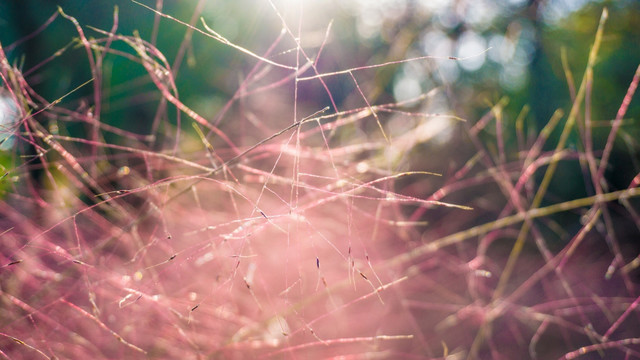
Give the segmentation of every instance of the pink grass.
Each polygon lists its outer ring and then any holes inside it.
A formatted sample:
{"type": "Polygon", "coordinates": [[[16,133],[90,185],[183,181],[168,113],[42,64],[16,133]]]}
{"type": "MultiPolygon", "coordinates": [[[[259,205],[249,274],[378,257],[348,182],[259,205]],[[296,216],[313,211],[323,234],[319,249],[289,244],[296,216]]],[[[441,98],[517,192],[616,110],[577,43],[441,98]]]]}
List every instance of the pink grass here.
{"type": "Polygon", "coordinates": [[[640,77],[640,67],[635,72],[602,150],[593,142],[591,106],[598,46],[594,46],[582,85],[576,93],[571,72],[566,71],[573,103],[567,120],[559,109],[540,132],[528,134],[522,125],[528,115],[526,108],[514,120],[501,99],[479,119],[422,111],[429,93],[403,103],[377,104],[370,96],[373,70],[411,62],[431,62],[436,57],[418,56],[365,65],[354,62],[339,70],[323,72],[321,58],[331,56],[334,21],[317,31],[324,35],[316,48],[306,48],[305,4],[287,14],[273,2],[270,15],[281,22],[282,30],[264,50],[234,43],[201,18],[206,1],[199,1],[187,22],[165,12],[163,0],[153,7],[139,3],[140,16],[154,17],[150,40],[119,33],[118,10],[114,11],[113,25],[108,31],[87,27],[61,10],[30,35],[7,48],[41,37],[55,21],[71,21],[82,48],[64,47],[23,73],[0,51],[2,85],[21,106],[11,167],[6,169],[0,200],[0,354],[7,358],[233,358],[421,358],[575,358],[590,356],[640,358],[637,273],[640,261],[622,239],[640,230],[636,199],[640,194],[638,174],[624,190],[611,189],[603,176],[640,77]],[[199,113],[180,86],[182,58],[196,36],[202,36],[239,54],[246,63],[226,70],[236,85],[214,115],[199,113]],[[31,79],[67,51],[83,55],[90,64],[89,81],[49,101],[30,87],[31,79]],[[153,84],[149,96],[155,107],[145,134],[109,123],[108,101],[115,90],[125,92],[139,82],[153,84]],[[587,164],[589,197],[564,197],[549,188],[558,167],[571,163],[587,164]],[[147,72],[143,79],[132,79],[116,88],[106,88],[104,64],[116,58],[147,72]],[[432,147],[420,128],[431,119],[450,119],[458,134],[447,144],[432,147]],[[160,50],[165,20],[187,31],[170,58],[160,50]],[[341,79],[354,90],[340,108],[327,79],[341,79]],[[580,133],[585,149],[567,149],[566,141],[575,121],[584,121],[580,133]],[[305,96],[307,84],[327,96],[326,104],[305,96]],[[549,144],[554,129],[565,124],[559,143],[549,144]],[[90,81],[93,90],[79,101],[73,99],[90,81]],[[66,127],[84,124],[83,135],[67,133],[66,127]],[[399,133],[389,125],[400,119],[406,127],[399,133]],[[622,233],[617,224],[631,224],[638,228],[622,233]],[[440,166],[455,158],[456,168],[440,166]],[[567,226],[566,216],[579,219],[567,226]]]}

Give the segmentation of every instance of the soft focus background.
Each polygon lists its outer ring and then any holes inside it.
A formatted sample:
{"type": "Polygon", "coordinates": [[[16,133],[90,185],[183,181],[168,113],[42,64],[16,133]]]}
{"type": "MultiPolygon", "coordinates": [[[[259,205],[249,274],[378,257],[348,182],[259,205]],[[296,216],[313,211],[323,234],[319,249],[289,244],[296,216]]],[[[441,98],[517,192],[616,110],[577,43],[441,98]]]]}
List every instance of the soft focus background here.
{"type": "MultiPolygon", "coordinates": [[[[639,4],[635,1],[562,0],[434,1],[305,1],[301,24],[291,21],[290,26],[300,26],[305,33],[302,45],[312,49],[320,48],[329,22],[333,23],[325,52],[318,64],[319,71],[326,72],[428,55],[445,58],[433,61],[417,61],[369,70],[362,82],[370,103],[383,103],[403,101],[437,89],[425,112],[452,114],[466,119],[478,118],[503,98],[506,117],[505,131],[513,130],[514,120],[526,105],[530,114],[525,126],[534,129],[542,129],[557,108],[568,110],[571,97],[562,63],[563,52],[576,83],[582,75],[601,11],[606,5],[610,13],[606,37],[599,55],[592,116],[603,121],[614,116],[640,57],[639,4]],[[449,61],[448,56],[471,57],[464,61],[449,61]]],[[[120,8],[118,32],[128,35],[137,30],[142,38],[154,42],[172,64],[179,55],[176,84],[185,103],[208,119],[214,119],[237,88],[243,74],[230,74],[229,69],[250,69],[243,54],[197,33],[180,53],[178,48],[187,30],[181,25],[163,18],[155,28],[153,13],[130,1],[24,1],[2,2],[2,32],[0,38],[10,61],[27,70],[65,48],[56,59],[34,72],[31,83],[40,94],[52,100],[67,92],[76,84],[86,81],[89,67],[82,50],[72,43],[76,32],[70,22],[54,21],[43,34],[18,44],[13,44],[43,25],[59,5],[83,25],[106,30],[111,29],[114,5],[120,8]]],[[[281,21],[266,1],[204,2],[196,8],[197,3],[162,1],[166,13],[184,21],[201,16],[222,36],[259,53],[268,47],[280,31],[281,21]]],[[[158,98],[143,68],[117,57],[105,59],[105,84],[112,88],[105,96],[101,118],[111,124],[142,133],[149,131],[158,98]]],[[[339,111],[361,105],[360,93],[354,92],[353,81],[346,77],[326,79],[339,111]]],[[[316,83],[301,89],[299,101],[314,108],[330,105],[325,90],[316,83]]],[[[619,168],[610,180],[625,183],[636,173],[628,165],[636,160],[617,153],[612,160],[619,168]]],[[[631,103],[622,137],[631,143],[637,138],[637,114],[639,105],[631,103]]],[[[297,21],[298,3],[292,2],[277,3],[284,16],[297,21]]],[[[599,145],[605,141],[608,130],[596,125],[594,129],[594,142],[599,145]]],[[[439,135],[439,141],[447,142],[450,131],[439,135]]],[[[76,97],[92,90],[88,86],[72,96],[76,97]]],[[[274,58],[286,58],[286,54],[275,54],[274,58]]],[[[579,146],[573,138],[570,143],[579,146]]]]}
{"type": "Polygon", "coordinates": [[[640,358],[640,270],[640,221],[636,187],[640,181],[640,101],[627,95],[640,62],[640,1],[536,0],[158,1],[21,0],[0,2],[0,43],[4,52],[0,96],[0,340],[0,354],[8,358],[418,358],[640,358]],[[604,8],[609,14],[584,99],[577,95],[604,8]],[[581,109],[565,145],[556,148],[576,97],[581,109]],[[534,199],[550,162],[561,160],[540,203],[534,199]],[[571,201],[627,189],[602,203],[571,201]],[[519,217],[531,208],[547,207],[525,226],[519,217]],[[293,122],[316,116],[306,124],[290,127],[293,122]],[[84,34],[80,34],[67,15],[76,19],[84,34]],[[614,125],[621,106],[628,108],[614,125]],[[607,137],[618,126],[614,141],[607,137]]]}

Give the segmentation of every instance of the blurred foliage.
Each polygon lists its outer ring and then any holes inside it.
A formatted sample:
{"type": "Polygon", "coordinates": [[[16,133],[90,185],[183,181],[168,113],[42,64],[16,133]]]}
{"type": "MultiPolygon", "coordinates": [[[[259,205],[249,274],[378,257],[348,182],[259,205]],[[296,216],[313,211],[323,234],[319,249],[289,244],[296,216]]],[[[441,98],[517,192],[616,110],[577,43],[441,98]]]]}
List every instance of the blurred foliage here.
{"type": "MultiPolygon", "coordinates": [[[[305,6],[302,28],[313,32],[314,36],[303,39],[303,45],[317,52],[329,22],[333,21],[330,39],[318,64],[320,71],[326,72],[426,55],[472,57],[461,61],[441,60],[412,62],[365,71],[355,75],[372,104],[392,103],[437,88],[444,88],[446,99],[433,105],[432,112],[453,114],[474,122],[503,98],[509,101],[503,111],[505,134],[515,133],[515,120],[526,104],[531,108],[525,122],[525,130],[539,131],[557,108],[569,113],[571,97],[561,59],[565,51],[574,86],[579,86],[602,9],[607,5],[610,14],[596,68],[592,99],[592,118],[599,126],[594,129],[596,149],[604,144],[609,128],[605,123],[614,118],[640,59],[640,4],[636,1],[585,1],[568,2],[556,0],[444,1],[389,0],[374,2],[353,0],[344,2],[309,1],[305,6]]],[[[71,0],[23,0],[0,2],[0,41],[5,48],[36,30],[61,6],[67,14],[76,17],[88,36],[102,36],[87,26],[108,30],[113,26],[114,6],[119,8],[118,33],[130,35],[137,31],[144,40],[157,41],[158,47],[172,64],[188,28],[163,18],[154,34],[154,13],[129,0],[95,1],[71,0]]],[[[177,85],[182,101],[206,118],[213,120],[255,62],[231,48],[196,32],[189,42],[177,76],[177,85]]],[[[64,53],[30,75],[27,81],[45,98],[51,102],[88,79],[90,73],[85,50],[72,40],[78,36],[71,22],[59,17],[44,31],[7,52],[9,59],[26,71],[64,48],[64,53]]],[[[264,52],[280,32],[281,23],[266,1],[243,0],[231,2],[203,2],[204,6],[196,11],[197,1],[163,1],[163,12],[188,23],[195,15],[195,25],[202,29],[201,15],[211,27],[232,41],[259,54],[264,52]]],[[[119,56],[106,55],[102,121],[141,134],[148,133],[160,96],[140,65],[119,56]]],[[[615,144],[632,158],[612,159],[612,164],[632,162],[635,166],[623,171],[624,184],[638,171],[637,164],[640,103],[632,101],[620,138],[628,141],[615,144]]],[[[350,78],[327,78],[327,84],[340,110],[364,106],[350,78]]],[[[317,109],[330,104],[325,92],[319,84],[301,84],[299,101],[317,109]]],[[[90,107],[91,86],[87,86],[68,98],[71,108],[90,107]]],[[[290,2],[276,2],[285,18],[298,8],[290,2]]],[[[124,43],[114,43],[113,49],[132,52],[124,43]]],[[[296,45],[286,38],[279,48],[292,49],[296,45]]],[[[582,147],[575,136],[569,146],[582,147]]],[[[272,55],[278,59],[291,55],[284,52],[272,55]]],[[[490,144],[494,134],[482,134],[490,144]]],[[[507,138],[507,145],[515,146],[512,136],[507,138]]],[[[84,131],[71,127],[65,131],[84,131]]],[[[155,1],[143,1],[153,7],[155,1]]]]}

